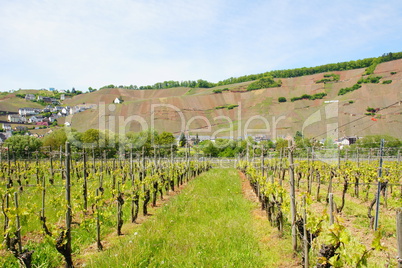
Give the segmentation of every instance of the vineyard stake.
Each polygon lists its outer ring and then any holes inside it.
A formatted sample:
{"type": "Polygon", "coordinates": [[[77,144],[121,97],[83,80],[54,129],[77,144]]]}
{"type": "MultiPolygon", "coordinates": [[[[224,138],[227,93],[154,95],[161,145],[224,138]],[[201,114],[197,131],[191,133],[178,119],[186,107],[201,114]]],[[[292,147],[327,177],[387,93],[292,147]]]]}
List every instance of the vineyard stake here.
{"type": "MultiPolygon", "coordinates": [[[[66,236],[67,240],[66,245],[66,259],[70,260],[71,262],[71,252],[72,254],[71,245],[71,222],[72,218],[71,213],[71,196],[70,169],[70,160],[71,154],[70,156],[71,151],[69,142],[66,142],[66,148],[65,163],[66,171],[65,175],[66,181],[65,180],[66,194],[67,207],[66,216],[66,236]]],[[[66,267],[70,267],[67,261],[66,266],[66,267]]]]}
{"type": "Polygon", "coordinates": [[[84,210],[87,211],[87,157],[85,147],[83,150],[83,175],[84,179],[83,186],[84,206],[84,210]]]}
{"type": "Polygon", "coordinates": [[[100,188],[96,189],[96,201],[95,205],[96,211],[96,219],[97,229],[96,227],[97,233],[97,247],[100,252],[103,248],[103,247],[101,243],[100,234],[100,221],[99,204],[98,206],[99,200],[99,189],[100,188]]]}
{"type": "Polygon", "coordinates": [[[383,151],[384,143],[384,139],[381,139],[380,152],[380,158],[378,176],[378,187],[376,197],[376,211],[374,225],[374,229],[375,231],[378,229],[379,213],[380,201],[381,183],[380,179],[382,176],[383,157],[383,151]]]}
{"type": "Polygon", "coordinates": [[[330,221],[330,225],[333,225],[334,223],[334,208],[333,197],[333,193],[329,193],[329,211],[330,221]]]}
{"type": "Polygon", "coordinates": [[[21,233],[20,230],[21,228],[20,223],[20,219],[18,211],[19,207],[18,200],[18,193],[16,192],[14,192],[14,196],[15,206],[17,212],[16,213],[16,229],[17,227],[16,233],[18,245],[19,252],[21,255],[22,251],[21,233]]]}
{"type": "Polygon", "coordinates": [[[303,232],[304,258],[304,267],[307,268],[309,267],[309,252],[307,232],[306,226],[307,224],[307,211],[306,213],[307,207],[306,197],[304,194],[303,199],[303,232]]]}
{"type": "Polygon", "coordinates": [[[293,152],[293,144],[292,140],[289,140],[289,169],[290,187],[291,207],[291,216],[292,236],[292,246],[294,253],[295,254],[297,250],[297,243],[296,222],[296,212],[295,195],[294,174],[293,152]]]}
{"type": "Polygon", "coordinates": [[[402,268],[402,207],[401,207],[397,209],[396,214],[396,225],[397,235],[398,253],[397,259],[398,263],[398,268],[402,268]]]}

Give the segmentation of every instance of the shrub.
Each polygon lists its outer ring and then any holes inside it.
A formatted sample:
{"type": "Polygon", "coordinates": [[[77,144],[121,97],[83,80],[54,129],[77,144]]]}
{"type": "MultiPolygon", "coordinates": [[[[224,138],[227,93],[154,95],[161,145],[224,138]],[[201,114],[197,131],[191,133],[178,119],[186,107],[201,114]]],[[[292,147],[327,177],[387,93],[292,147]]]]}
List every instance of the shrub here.
{"type": "Polygon", "coordinates": [[[389,74],[394,75],[397,73],[397,72],[394,71],[389,74]]]}
{"type": "Polygon", "coordinates": [[[266,76],[268,77],[264,77],[248,85],[247,90],[248,91],[256,90],[265,88],[280,87],[282,83],[282,81],[281,80],[275,81],[272,76],[266,76]]]}
{"type": "Polygon", "coordinates": [[[329,78],[323,78],[325,79],[317,80],[316,83],[321,83],[332,82],[333,80],[329,78]]]}
{"type": "Polygon", "coordinates": [[[392,80],[386,80],[381,83],[383,84],[388,84],[392,83],[392,80]]]}
{"type": "Polygon", "coordinates": [[[303,94],[303,95],[299,97],[295,97],[291,98],[291,100],[292,102],[303,99],[315,100],[316,99],[321,99],[326,96],[327,96],[327,94],[323,92],[319,93],[317,93],[313,95],[305,94],[303,94]]]}
{"type": "Polygon", "coordinates": [[[227,105],[226,109],[227,108],[229,110],[233,109],[234,108],[239,106],[236,104],[230,104],[232,105],[227,105]]]}
{"type": "Polygon", "coordinates": [[[236,104],[226,104],[228,105],[218,106],[214,108],[217,109],[225,109],[225,108],[229,110],[230,110],[234,108],[239,106],[236,104]]]}
{"type": "Polygon", "coordinates": [[[284,97],[280,97],[278,98],[278,102],[282,103],[280,102],[285,102],[288,100],[284,97]]]}
{"type": "Polygon", "coordinates": [[[225,106],[219,106],[215,107],[215,109],[223,109],[227,107],[225,106]]]}
{"type": "Polygon", "coordinates": [[[222,93],[222,89],[216,89],[212,91],[214,92],[212,93],[219,94],[217,93],[222,93]]]}
{"type": "Polygon", "coordinates": [[[355,102],[353,100],[349,100],[349,104],[353,104],[355,102]]]}
{"type": "Polygon", "coordinates": [[[379,80],[383,77],[379,76],[367,76],[369,77],[359,79],[357,83],[359,84],[364,83],[379,83],[379,80]]]}
{"type": "Polygon", "coordinates": [[[361,85],[359,84],[355,84],[351,87],[343,88],[342,87],[338,93],[339,97],[341,95],[347,94],[345,93],[351,92],[360,88],[361,88],[361,85]]]}
{"type": "Polygon", "coordinates": [[[316,81],[316,83],[325,83],[330,82],[339,81],[340,77],[340,75],[332,73],[328,73],[330,74],[324,74],[324,78],[320,80],[316,81]]]}

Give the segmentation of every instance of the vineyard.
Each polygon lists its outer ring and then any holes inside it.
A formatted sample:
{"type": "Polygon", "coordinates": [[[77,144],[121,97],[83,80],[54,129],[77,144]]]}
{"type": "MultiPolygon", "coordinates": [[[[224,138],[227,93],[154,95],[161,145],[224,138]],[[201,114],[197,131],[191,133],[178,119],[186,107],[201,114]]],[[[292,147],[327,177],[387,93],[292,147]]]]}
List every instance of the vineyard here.
{"type": "Polygon", "coordinates": [[[395,217],[396,211],[402,206],[402,186],[401,182],[402,170],[399,160],[399,154],[390,161],[383,162],[382,152],[369,151],[364,160],[360,159],[358,154],[345,159],[314,159],[315,154],[304,151],[300,153],[291,148],[286,157],[265,159],[263,153],[259,159],[254,158],[249,161],[239,161],[238,168],[246,176],[258,198],[262,209],[266,211],[268,221],[284,236],[290,235],[292,239],[292,244],[295,254],[300,254],[302,266],[308,267],[396,267],[398,262],[397,227],[395,217]],[[293,160],[297,154],[300,160],[293,160]]]}
{"type": "Polygon", "coordinates": [[[4,223],[1,234],[0,266],[5,267],[54,267],[61,266],[64,260],[66,267],[73,267],[74,261],[72,257],[91,244],[96,243],[98,250],[103,250],[102,238],[112,231],[121,236],[123,223],[136,222],[139,213],[147,215],[149,206],[155,206],[157,199],[162,199],[181,185],[210,168],[209,162],[171,159],[148,158],[131,153],[123,160],[101,158],[88,160],[91,153],[87,151],[71,153],[69,144],[63,152],[52,152],[45,156],[37,154],[35,159],[16,160],[9,151],[4,158],[3,152],[0,168],[0,190],[2,211],[0,221],[4,223]]]}
{"type": "Polygon", "coordinates": [[[156,152],[152,158],[145,157],[144,151],[130,152],[120,158],[95,157],[93,150],[71,151],[68,143],[63,151],[38,152],[25,159],[18,159],[8,150],[3,150],[0,156],[0,185],[1,207],[0,221],[3,225],[0,231],[0,266],[5,267],[58,267],[64,265],[71,267],[80,265],[73,259],[93,244],[101,252],[104,248],[104,238],[113,233],[121,237],[123,225],[137,222],[139,215],[149,215],[149,208],[175,191],[181,186],[214,166],[225,172],[229,166],[236,166],[240,175],[246,177],[255,193],[270,225],[275,228],[282,239],[291,241],[295,260],[299,259],[300,267],[396,267],[398,262],[397,225],[395,219],[396,212],[402,205],[402,190],[399,152],[388,152],[390,157],[383,158],[383,151],[352,152],[327,158],[311,150],[298,151],[291,146],[279,152],[251,150],[238,159],[192,159],[188,156],[182,159],[158,157],[156,152]]]}

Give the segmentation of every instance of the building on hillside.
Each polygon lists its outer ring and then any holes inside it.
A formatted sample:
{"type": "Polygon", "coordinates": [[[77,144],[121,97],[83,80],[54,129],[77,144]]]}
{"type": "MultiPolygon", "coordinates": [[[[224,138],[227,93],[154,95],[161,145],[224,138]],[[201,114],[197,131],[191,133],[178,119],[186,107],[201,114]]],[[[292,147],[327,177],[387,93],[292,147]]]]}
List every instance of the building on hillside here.
{"type": "Polygon", "coordinates": [[[19,132],[23,131],[27,131],[28,129],[28,127],[24,126],[17,126],[16,128],[15,126],[15,131],[21,131],[19,132]]]}
{"type": "Polygon", "coordinates": [[[113,102],[113,103],[118,104],[122,103],[124,101],[120,98],[116,97],[114,101],[113,102]]]}
{"type": "Polygon", "coordinates": [[[45,118],[42,116],[31,116],[28,121],[30,123],[34,123],[43,122],[45,118]]]}
{"type": "Polygon", "coordinates": [[[15,123],[24,123],[26,122],[26,118],[22,116],[18,115],[12,114],[10,115],[8,115],[8,122],[15,123]]]}
{"type": "Polygon", "coordinates": [[[19,114],[20,116],[35,115],[40,113],[41,111],[41,109],[25,107],[23,108],[19,108],[19,114]]]}
{"type": "Polygon", "coordinates": [[[49,97],[39,96],[38,94],[37,99],[38,101],[42,101],[49,104],[57,104],[59,103],[57,99],[55,98],[49,97]]]}
{"type": "Polygon", "coordinates": [[[51,105],[47,105],[46,107],[42,109],[42,112],[45,113],[51,112],[53,108],[51,105]]]}
{"type": "Polygon", "coordinates": [[[47,126],[50,124],[46,121],[41,121],[43,122],[37,122],[36,125],[39,126],[47,126]]]}
{"type": "Polygon", "coordinates": [[[62,101],[65,100],[65,94],[61,94],[60,97],[61,102],[62,101]]]}
{"type": "Polygon", "coordinates": [[[2,128],[4,131],[11,131],[12,128],[10,124],[3,123],[2,128]]]}
{"type": "Polygon", "coordinates": [[[35,95],[33,94],[26,94],[25,96],[25,100],[29,101],[34,100],[35,100],[35,95]]]}
{"type": "Polygon", "coordinates": [[[60,117],[56,114],[52,114],[49,118],[49,122],[52,123],[55,121],[58,121],[56,120],[60,117]]]}
{"type": "Polygon", "coordinates": [[[343,137],[339,139],[335,140],[334,144],[335,143],[340,149],[343,149],[344,146],[348,146],[354,144],[358,139],[358,137],[356,136],[351,136],[347,137],[343,137]]]}
{"type": "Polygon", "coordinates": [[[68,115],[70,111],[70,107],[63,107],[62,111],[61,109],[61,113],[63,116],[67,116],[68,115]]]}

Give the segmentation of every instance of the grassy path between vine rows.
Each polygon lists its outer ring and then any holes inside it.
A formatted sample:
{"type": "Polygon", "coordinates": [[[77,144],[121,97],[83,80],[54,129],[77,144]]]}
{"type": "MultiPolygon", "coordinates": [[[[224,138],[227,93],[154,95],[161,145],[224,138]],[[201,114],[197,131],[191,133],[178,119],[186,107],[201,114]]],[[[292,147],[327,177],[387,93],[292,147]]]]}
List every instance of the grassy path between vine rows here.
{"type": "Polygon", "coordinates": [[[267,220],[261,214],[257,204],[246,197],[252,191],[247,187],[247,182],[240,178],[235,169],[213,169],[191,181],[180,194],[174,197],[157,210],[155,215],[137,227],[133,234],[122,237],[112,246],[107,250],[93,255],[82,265],[86,267],[295,267],[294,261],[291,256],[291,243],[288,237],[279,238],[276,231],[270,227],[267,220]]]}

